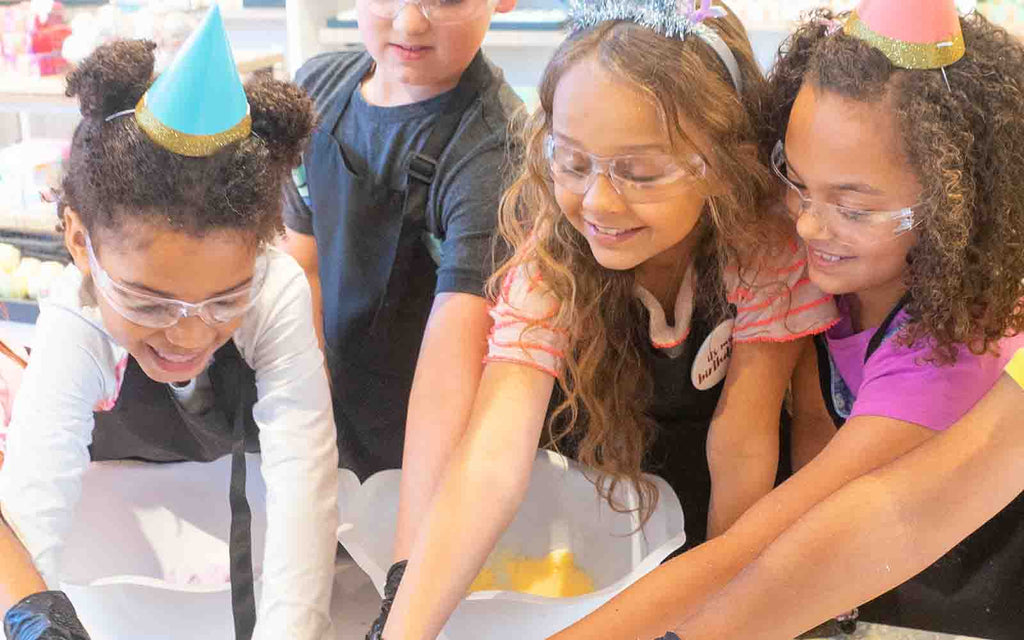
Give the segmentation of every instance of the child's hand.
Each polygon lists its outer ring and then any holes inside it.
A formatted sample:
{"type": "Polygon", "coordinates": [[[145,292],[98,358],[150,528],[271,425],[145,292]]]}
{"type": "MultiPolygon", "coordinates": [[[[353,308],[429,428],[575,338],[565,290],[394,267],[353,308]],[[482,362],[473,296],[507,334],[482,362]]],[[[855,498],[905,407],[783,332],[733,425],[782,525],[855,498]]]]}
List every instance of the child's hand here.
{"type": "Polygon", "coordinates": [[[408,561],[402,561],[396,563],[389,569],[386,580],[380,614],[371,627],[366,636],[366,640],[380,640],[396,595],[408,561]]]}
{"type": "Polygon", "coordinates": [[[45,591],[28,596],[10,609],[4,617],[4,630],[7,640],[91,640],[78,619],[73,605],[64,593],[59,591],[45,591]]]}

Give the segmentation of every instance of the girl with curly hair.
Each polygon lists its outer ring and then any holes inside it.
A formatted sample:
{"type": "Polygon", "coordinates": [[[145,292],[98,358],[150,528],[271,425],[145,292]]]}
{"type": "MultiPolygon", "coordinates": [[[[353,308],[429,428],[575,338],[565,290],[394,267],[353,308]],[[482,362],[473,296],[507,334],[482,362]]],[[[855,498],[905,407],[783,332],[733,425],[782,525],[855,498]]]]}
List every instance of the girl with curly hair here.
{"type": "MultiPolygon", "coordinates": [[[[822,390],[839,429],[820,455],[745,513],[727,533],[664,566],[562,638],[592,637],[599,627],[603,638],[653,637],[675,627],[681,637],[793,637],[786,625],[774,627],[775,609],[759,631],[700,635],[698,623],[679,625],[803,515],[846,484],[911,451],[961,419],[997,381],[1006,362],[1022,346],[1024,275],[1024,45],[978,15],[959,18],[952,0],[903,0],[899,3],[864,1],[856,12],[840,16],[820,10],[787,41],[771,76],[763,107],[762,152],[772,163],[787,191],[786,206],[808,248],[811,280],[838,300],[842,321],[826,333],[820,360],[822,390]],[[912,31],[917,25],[939,25],[934,47],[884,34],[912,31]]],[[[1017,638],[1024,627],[1024,573],[1019,562],[1024,542],[1019,500],[916,579],[862,609],[862,616],[874,621],[989,638],[1017,638]]],[[[774,565],[776,599],[782,597],[790,567],[774,565]]],[[[831,528],[821,527],[814,545],[832,550],[831,528]]],[[[793,573],[811,572],[815,554],[794,561],[793,573]]],[[[728,599],[715,599],[719,613],[731,609],[728,599]]],[[[807,605],[828,598],[823,589],[807,605]]],[[[864,577],[882,568],[865,565],[864,577]]]]}
{"type": "Polygon", "coordinates": [[[78,97],[83,117],[74,134],[62,195],[64,239],[74,260],[51,297],[41,306],[35,345],[16,399],[0,479],[0,506],[9,529],[0,525],[0,606],[8,639],[87,638],[70,603],[60,590],[61,550],[81,488],[82,475],[91,460],[210,461],[233,452],[231,572],[237,638],[278,638],[320,639],[328,626],[335,546],[337,453],[328,384],[314,328],[308,283],[294,260],[270,246],[281,230],[281,190],[313,125],[312,103],[296,86],[257,76],[242,88],[216,12],[168,71],[153,82],[153,43],[125,40],[100,47],[68,76],[68,95],[78,97]],[[255,615],[245,499],[245,451],[260,450],[268,496],[262,597],[255,615]]]}
{"type": "Polygon", "coordinates": [[[722,7],[680,13],[675,2],[580,2],[573,8],[576,30],[550,61],[540,85],[541,106],[525,127],[526,162],[502,203],[501,230],[513,253],[492,279],[495,323],[487,363],[467,433],[455,452],[418,538],[383,637],[414,639],[436,637],[522,501],[549,406],[553,408],[547,437],[600,474],[594,484],[608,500],[616,483],[631,483],[638,488],[643,518],[653,509],[657,497],[640,473],[649,469],[665,475],[682,498],[689,540],[695,544],[721,530],[774,485],[780,460],[780,413],[790,377],[807,335],[825,330],[836,321],[832,300],[806,280],[804,255],[785,220],[768,213],[778,187],[769,169],[759,161],[753,116],[763,82],[741,23],[722,7]]]}
{"type": "MultiPolygon", "coordinates": [[[[754,640],[788,640],[839,612],[847,611],[920,573],[1019,497],[1024,488],[1024,423],[1019,412],[1024,400],[1024,350],[1017,350],[1000,381],[957,424],[902,457],[847,484],[812,509],[768,546],[753,563],[721,590],[681,627],[680,634],[689,640],[747,639],[754,640]]],[[[1019,585],[1000,581],[993,585],[1005,602],[1020,603],[1019,585]]],[[[987,638],[1013,638],[1019,635],[1019,627],[985,632],[987,638]]],[[[1004,552],[998,562],[1010,567],[1021,555],[1004,552]]],[[[977,608],[970,616],[1002,615],[977,608]]]]}

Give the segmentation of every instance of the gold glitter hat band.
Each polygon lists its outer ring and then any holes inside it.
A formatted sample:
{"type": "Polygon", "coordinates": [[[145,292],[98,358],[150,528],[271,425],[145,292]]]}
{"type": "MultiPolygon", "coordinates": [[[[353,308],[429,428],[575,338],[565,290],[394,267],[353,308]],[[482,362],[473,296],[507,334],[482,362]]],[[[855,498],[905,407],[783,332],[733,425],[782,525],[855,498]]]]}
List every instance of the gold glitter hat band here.
{"type": "Polygon", "coordinates": [[[897,67],[916,70],[939,69],[953,64],[962,58],[965,52],[965,45],[962,33],[950,34],[950,39],[944,42],[928,43],[906,42],[877,33],[861,20],[856,10],[853,10],[847,20],[843,29],[846,34],[864,41],[880,51],[897,67]]]}
{"type": "Polygon", "coordinates": [[[148,108],[146,104],[148,93],[140,99],[134,111],[138,125],[156,144],[176,154],[191,157],[209,157],[227,145],[247,138],[251,132],[251,117],[248,111],[236,125],[222,132],[205,135],[189,134],[178,131],[162,123],[148,108]]]}

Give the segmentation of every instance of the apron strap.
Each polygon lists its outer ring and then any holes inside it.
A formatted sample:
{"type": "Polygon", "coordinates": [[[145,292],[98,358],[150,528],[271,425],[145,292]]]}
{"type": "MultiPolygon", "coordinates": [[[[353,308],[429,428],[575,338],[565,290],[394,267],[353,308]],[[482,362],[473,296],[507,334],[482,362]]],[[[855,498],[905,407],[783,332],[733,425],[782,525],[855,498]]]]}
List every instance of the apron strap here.
{"type": "Polygon", "coordinates": [[[325,107],[319,117],[320,124],[318,126],[326,133],[332,135],[345,111],[350,103],[354,92],[359,91],[362,83],[366,76],[374,66],[374,60],[364,51],[362,59],[344,82],[338,85],[329,95],[322,98],[325,107]]]}
{"type": "MultiPolygon", "coordinates": [[[[846,420],[838,411],[835,405],[832,386],[832,362],[828,347],[827,340],[824,334],[818,334],[813,337],[814,344],[816,349],[820,388],[828,412],[837,428],[842,427],[846,420]]],[[[878,350],[888,335],[893,323],[909,301],[910,297],[909,291],[898,302],[889,313],[885,319],[872,335],[867,347],[864,358],[864,364],[878,350]]]]}
{"type": "Polygon", "coordinates": [[[890,328],[898,315],[904,308],[909,301],[910,295],[908,291],[898,302],[893,308],[879,327],[872,336],[870,340],[865,355],[864,360],[865,364],[871,356],[875,353],[887,336],[890,328]]]}
{"type": "Polygon", "coordinates": [[[235,442],[232,449],[232,456],[229,501],[231,512],[229,540],[229,555],[232,604],[236,640],[251,640],[256,620],[251,535],[251,512],[246,496],[246,464],[245,451],[246,413],[249,406],[245,400],[248,393],[243,393],[239,409],[234,417],[234,432],[235,442]]]}
{"type": "Polygon", "coordinates": [[[437,118],[425,142],[419,150],[410,153],[406,163],[407,184],[403,212],[403,220],[412,217],[426,220],[427,227],[431,234],[435,232],[426,213],[430,190],[436,175],[440,157],[455,135],[466,110],[478,96],[480,91],[478,66],[485,64],[479,57],[464,74],[450,97],[444,111],[437,118]]]}
{"type": "Polygon", "coordinates": [[[845,423],[845,419],[840,415],[835,406],[832,385],[832,365],[826,340],[823,334],[813,335],[813,342],[816,350],[820,389],[828,413],[837,429],[845,423]]]}

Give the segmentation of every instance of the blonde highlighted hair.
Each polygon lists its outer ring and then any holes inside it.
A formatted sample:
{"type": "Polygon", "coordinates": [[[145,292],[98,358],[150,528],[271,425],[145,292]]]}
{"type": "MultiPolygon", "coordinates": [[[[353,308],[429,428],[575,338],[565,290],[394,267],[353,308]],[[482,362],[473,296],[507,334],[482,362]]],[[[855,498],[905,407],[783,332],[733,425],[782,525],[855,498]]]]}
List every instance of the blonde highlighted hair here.
{"type": "Polygon", "coordinates": [[[699,234],[694,255],[697,275],[695,314],[714,322],[729,313],[722,277],[725,268],[743,266],[763,246],[782,246],[787,223],[765,213],[779,192],[774,176],[758,159],[754,113],[765,84],[743,26],[731,11],[728,16],[704,22],[719,34],[735,55],[743,78],[743,93],[738,95],[727,69],[714,51],[699,38],[673,39],[628,21],[610,21],[571,36],[557,50],[543,74],[539,91],[540,107],[523,125],[524,160],[517,177],[503,198],[500,213],[500,239],[511,256],[496,272],[488,285],[492,298],[498,298],[504,278],[520,265],[528,265],[560,303],[552,321],[569,335],[564,364],[557,381],[565,397],[550,417],[552,444],[572,440],[579,460],[597,470],[596,487],[615,509],[626,509],[610,500],[618,482],[629,481],[638,489],[640,514],[645,521],[657,503],[657,491],[642,476],[643,461],[655,433],[655,423],[646,413],[654,385],[643,358],[644,341],[649,340],[642,306],[634,296],[634,271],[610,271],[596,262],[584,237],[564,217],[556,203],[543,141],[551,131],[554,94],[560,80],[573,66],[585,60],[596,60],[602,67],[648,97],[661,114],[669,147],[682,156],[698,149],[681,125],[684,121],[712,144],[705,156],[710,175],[725,187],[721,195],[711,196],[693,233],[699,234]]]}

